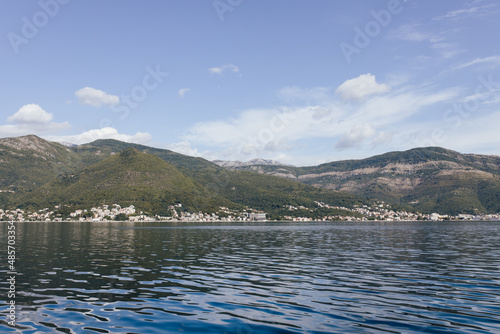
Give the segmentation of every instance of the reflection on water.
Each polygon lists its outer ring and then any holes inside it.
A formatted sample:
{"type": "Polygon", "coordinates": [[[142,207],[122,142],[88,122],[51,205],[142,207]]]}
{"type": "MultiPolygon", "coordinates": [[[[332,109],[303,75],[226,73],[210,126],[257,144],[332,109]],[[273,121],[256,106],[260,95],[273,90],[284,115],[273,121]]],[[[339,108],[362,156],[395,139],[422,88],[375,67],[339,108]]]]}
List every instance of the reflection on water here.
{"type": "MultiPolygon", "coordinates": [[[[500,333],[500,222],[464,223],[405,223],[259,224],[211,224],[207,225],[147,223],[17,223],[17,328],[8,327],[5,321],[8,284],[5,279],[0,282],[1,306],[0,332],[49,333],[303,333],[500,333]]],[[[2,277],[7,271],[7,223],[0,223],[1,240],[2,277]]]]}

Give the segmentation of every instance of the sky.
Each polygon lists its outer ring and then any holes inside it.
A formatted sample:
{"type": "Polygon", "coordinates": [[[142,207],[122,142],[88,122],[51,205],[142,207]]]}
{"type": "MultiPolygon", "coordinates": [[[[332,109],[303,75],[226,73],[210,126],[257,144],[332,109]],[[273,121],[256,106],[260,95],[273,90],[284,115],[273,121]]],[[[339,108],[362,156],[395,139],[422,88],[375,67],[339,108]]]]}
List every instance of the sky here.
{"type": "Polygon", "coordinates": [[[174,1],[88,0],[0,0],[0,138],[33,134],[57,142],[83,144],[97,139],[110,138],[153,146],[208,159],[247,161],[254,158],[272,159],[287,164],[303,166],[348,159],[360,159],[387,152],[429,146],[438,146],[466,153],[500,155],[500,2],[493,0],[359,0],[355,1],[243,0],[174,1]]]}

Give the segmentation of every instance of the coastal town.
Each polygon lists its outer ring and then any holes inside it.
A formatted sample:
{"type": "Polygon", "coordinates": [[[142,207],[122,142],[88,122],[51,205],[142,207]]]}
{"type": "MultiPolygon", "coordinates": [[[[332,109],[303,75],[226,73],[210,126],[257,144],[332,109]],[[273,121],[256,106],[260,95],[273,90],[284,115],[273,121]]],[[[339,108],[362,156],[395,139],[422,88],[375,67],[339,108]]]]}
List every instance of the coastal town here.
{"type": "Polygon", "coordinates": [[[329,205],[322,202],[315,202],[316,208],[288,206],[284,209],[290,213],[285,214],[276,219],[270,217],[264,212],[248,208],[244,210],[235,210],[224,207],[220,207],[218,212],[214,213],[197,212],[193,213],[184,209],[181,203],[168,207],[170,216],[151,215],[139,210],[133,205],[122,207],[117,204],[100,206],[89,209],[76,209],[65,215],[61,213],[61,207],[57,206],[52,209],[46,208],[33,212],[20,209],[0,209],[0,220],[5,221],[31,222],[52,221],[89,222],[119,221],[142,222],[162,221],[181,222],[247,222],[270,221],[401,221],[449,221],[462,220],[473,221],[500,220],[500,214],[480,214],[476,215],[466,214],[460,214],[455,216],[447,215],[442,215],[438,213],[424,214],[415,212],[392,210],[391,205],[381,202],[370,205],[364,205],[351,208],[329,205]],[[332,212],[340,213],[320,216],[311,214],[321,209],[332,212]],[[301,214],[305,212],[309,214],[301,214]]]}

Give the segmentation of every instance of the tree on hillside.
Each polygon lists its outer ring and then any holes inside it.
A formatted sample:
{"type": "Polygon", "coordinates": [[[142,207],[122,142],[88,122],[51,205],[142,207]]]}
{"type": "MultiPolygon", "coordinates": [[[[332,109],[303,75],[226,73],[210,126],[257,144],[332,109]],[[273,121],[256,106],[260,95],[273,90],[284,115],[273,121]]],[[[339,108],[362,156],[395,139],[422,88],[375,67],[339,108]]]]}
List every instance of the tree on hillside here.
{"type": "Polygon", "coordinates": [[[128,220],[128,216],[126,214],[122,213],[118,214],[115,218],[115,220],[120,221],[124,221],[128,220]]]}

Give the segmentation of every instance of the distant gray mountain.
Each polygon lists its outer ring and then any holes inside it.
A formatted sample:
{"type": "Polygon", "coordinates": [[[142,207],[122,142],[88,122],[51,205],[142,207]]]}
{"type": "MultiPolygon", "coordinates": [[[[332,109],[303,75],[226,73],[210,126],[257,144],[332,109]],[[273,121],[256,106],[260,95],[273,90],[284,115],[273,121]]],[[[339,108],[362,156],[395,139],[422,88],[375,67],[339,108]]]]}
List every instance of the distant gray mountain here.
{"type": "Polygon", "coordinates": [[[246,162],[236,161],[231,161],[217,160],[211,161],[214,163],[222,167],[229,168],[233,167],[254,166],[263,166],[261,165],[270,166],[285,166],[285,165],[277,161],[273,160],[256,158],[257,159],[250,160],[246,162]]]}
{"type": "Polygon", "coordinates": [[[67,147],[71,147],[70,148],[78,146],[79,145],[67,142],[58,142],[61,144],[67,147]]]}

